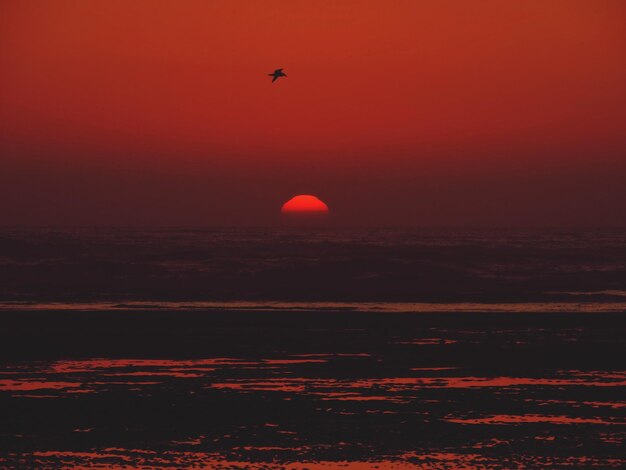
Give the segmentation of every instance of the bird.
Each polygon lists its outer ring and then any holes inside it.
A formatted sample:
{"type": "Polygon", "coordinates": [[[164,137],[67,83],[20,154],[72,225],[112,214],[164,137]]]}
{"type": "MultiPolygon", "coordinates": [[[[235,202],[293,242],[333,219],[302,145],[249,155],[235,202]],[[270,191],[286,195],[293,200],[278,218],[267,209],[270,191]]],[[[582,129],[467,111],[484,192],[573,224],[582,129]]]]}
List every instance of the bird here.
{"type": "Polygon", "coordinates": [[[278,78],[282,77],[286,77],[288,76],[284,73],[282,68],[278,69],[277,69],[272,73],[267,75],[274,77],[272,79],[272,83],[276,81],[278,78]]]}

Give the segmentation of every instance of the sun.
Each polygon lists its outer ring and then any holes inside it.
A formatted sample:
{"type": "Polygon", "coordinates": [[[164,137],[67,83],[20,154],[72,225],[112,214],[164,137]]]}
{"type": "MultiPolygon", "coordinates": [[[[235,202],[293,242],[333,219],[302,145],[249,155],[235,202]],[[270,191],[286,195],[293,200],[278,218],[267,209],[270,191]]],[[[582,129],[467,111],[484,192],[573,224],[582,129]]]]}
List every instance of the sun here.
{"type": "Polygon", "coordinates": [[[282,222],[289,226],[304,227],[312,227],[323,226],[327,224],[329,220],[329,208],[327,204],[314,195],[305,194],[295,196],[284,203],[281,209],[282,222]]]}
{"type": "Polygon", "coordinates": [[[321,200],[317,197],[312,195],[298,195],[285,202],[281,209],[281,213],[286,214],[294,214],[292,215],[300,214],[304,215],[309,214],[328,214],[329,210],[328,206],[321,200]]]}

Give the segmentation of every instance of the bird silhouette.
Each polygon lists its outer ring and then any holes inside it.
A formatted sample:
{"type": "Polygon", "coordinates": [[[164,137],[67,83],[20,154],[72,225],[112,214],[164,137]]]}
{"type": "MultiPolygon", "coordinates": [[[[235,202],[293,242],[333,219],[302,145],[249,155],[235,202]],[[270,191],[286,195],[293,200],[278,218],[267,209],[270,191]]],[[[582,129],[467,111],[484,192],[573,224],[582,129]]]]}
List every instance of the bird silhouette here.
{"type": "Polygon", "coordinates": [[[274,77],[272,79],[272,83],[276,81],[278,78],[282,77],[286,77],[288,76],[284,73],[282,68],[278,69],[277,69],[272,73],[267,75],[274,77]]]}

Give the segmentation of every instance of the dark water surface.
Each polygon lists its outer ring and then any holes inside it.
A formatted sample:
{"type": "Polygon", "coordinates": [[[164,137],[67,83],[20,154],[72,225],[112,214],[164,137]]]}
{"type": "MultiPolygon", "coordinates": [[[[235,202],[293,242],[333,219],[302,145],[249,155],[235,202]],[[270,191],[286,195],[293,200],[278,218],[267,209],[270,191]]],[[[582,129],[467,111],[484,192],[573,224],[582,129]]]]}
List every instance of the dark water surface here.
{"type": "Polygon", "coordinates": [[[318,230],[262,229],[185,230],[91,229],[62,231],[50,230],[4,230],[0,232],[0,300],[90,301],[153,300],[241,301],[246,300],[422,302],[465,302],[626,301],[626,230],[576,232],[364,229],[322,229],[318,230]]]}
{"type": "Polygon", "coordinates": [[[624,468],[626,464],[626,235],[619,231],[569,233],[438,231],[140,230],[18,231],[0,232],[0,467],[19,468],[99,467],[104,468],[272,468],[349,469],[624,468]]]}

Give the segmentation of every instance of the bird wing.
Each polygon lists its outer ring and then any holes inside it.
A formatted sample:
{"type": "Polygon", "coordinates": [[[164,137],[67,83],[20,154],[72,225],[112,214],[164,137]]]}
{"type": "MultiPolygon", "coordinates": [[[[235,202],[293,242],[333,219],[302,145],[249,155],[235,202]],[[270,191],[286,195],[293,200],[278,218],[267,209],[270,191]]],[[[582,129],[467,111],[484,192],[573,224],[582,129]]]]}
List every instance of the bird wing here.
{"type": "Polygon", "coordinates": [[[276,81],[279,77],[275,75],[274,74],[272,81],[272,83],[276,81]]]}

